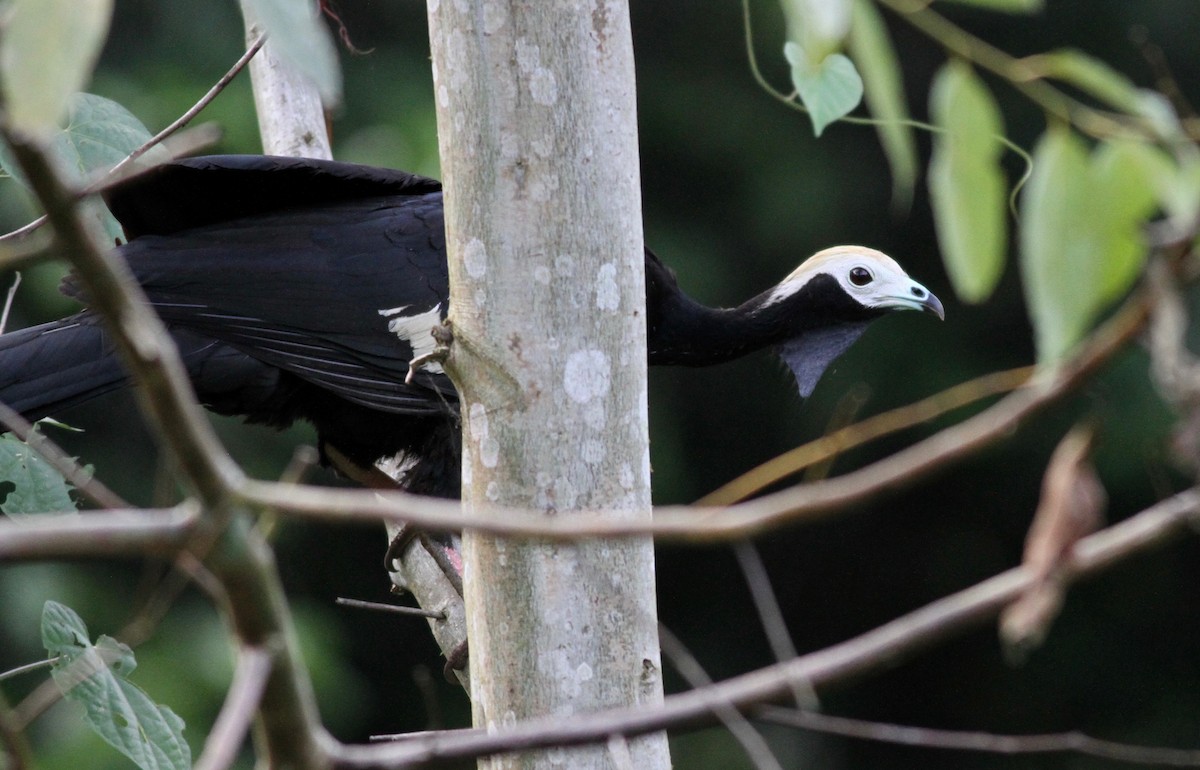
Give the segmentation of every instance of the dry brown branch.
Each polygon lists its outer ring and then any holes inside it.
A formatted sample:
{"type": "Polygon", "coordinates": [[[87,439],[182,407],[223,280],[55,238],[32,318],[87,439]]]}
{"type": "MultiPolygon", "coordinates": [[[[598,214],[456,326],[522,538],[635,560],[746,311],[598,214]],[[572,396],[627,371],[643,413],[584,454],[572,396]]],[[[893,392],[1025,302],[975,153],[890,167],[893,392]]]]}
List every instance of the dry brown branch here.
{"type": "Polygon", "coordinates": [[[24,735],[15,722],[14,714],[6,698],[0,692],[0,760],[3,760],[6,770],[26,770],[30,765],[29,748],[24,735]]]}
{"type": "MultiPolygon", "coordinates": [[[[734,543],[734,552],[750,593],[774,657],[779,662],[796,658],[799,654],[793,643],[773,587],[758,550],[752,541],[746,540],[734,543]]],[[[792,699],[798,708],[814,709],[819,707],[819,698],[810,683],[792,683],[792,699]]]]}
{"type": "MultiPolygon", "coordinates": [[[[717,711],[716,717],[740,745],[754,767],[760,770],[782,769],[763,736],[749,723],[739,710],[729,704],[717,711]]],[[[687,683],[689,687],[696,688],[711,686],[713,682],[711,678],[679,638],[660,623],[659,635],[663,655],[687,683]]]]}
{"type": "MultiPolygon", "coordinates": [[[[190,384],[175,347],[126,266],[117,256],[97,248],[98,240],[75,212],[76,195],[61,182],[42,147],[8,130],[0,129],[46,212],[58,246],[69,255],[94,310],[105,320],[134,382],[144,411],[180,474],[185,487],[201,505],[204,525],[218,524],[207,531],[212,548],[206,565],[221,586],[219,604],[241,644],[271,651],[274,660],[262,700],[260,736],[264,736],[264,754],[268,762],[302,769],[323,767],[326,736],[318,716],[311,685],[300,660],[286,602],[270,550],[233,503],[232,492],[245,480],[242,472],[222,448],[192,394],[190,384]]],[[[15,547],[22,544],[21,532],[14,530],[9,539],[15,547]]],[[[23,553],[49,547],[25,542],[23,553]]]]}
{"type": "Polygon", "coordinates": [[[194,766],[194,770],[226,770],[236,761],[239,750],[248,733],[263,694],[274,656],[268,651],[248,646],[239,651],[236,670],[220,714],[206,740],[203,752],[194,766]]]}
{"type": "MultiPolygon", "coordinates": [[[[484,756],[527,749],[602,741],[616,734],[631,736],[668,729],[713,723],[715,712],[731,704],[743,710],[789,696],[791,682],[809,682],[822,689],[892,667],[939,642],[990,619],[1037,579],[1028,568],[1017,567],[935,602],[866,633],[832,647],[695,690],[667,697],[661,707],[650,709],[624,709],[576,716],[567,722],[560,719],[538,719],[492,733],[430,734],[398,744],[336,747],[332,750],[333,767],[348,770],[368,770],[484,756]]],[[[1160,545],[1193,529],[1200,514],[1200,488],[1193,488],[1177,494],[1128,519],[1078,542],[1067,571],[1074,580],[1093,575],[1132,555],[1160,545]]]]}
{"type": "Polygon", "coordinates": [[[166,127],[111,168],[109,173],[115,175],[150,150],[185,127],[223,91],[261,49],[266,39],[265,35],[259,35],[223,76],[190,108],[166,127]]]}
{"type": "Polygon", "coordinates": [[[72,558],[154,557],[170,558],[183,549],[194,535],[199,516],[196,508],[185,504],[171,509],[106,510],[76,515],[60,516],[49,515],[23,518],[19,520],[0,518],[0,562],[7,562],[72,558]]]}
{"type": "Polygon", "coordinates": [[[1010,735],[971,731],[955,731],[881,723],[764,705],[754,711],[754,717],[771,723],[863,740],[926,748],[970,751],[1006,755],[1020,755],[1058,753],[1074,753],[1127,763],[1179,767],[1200,767],[1200,750],[1191,750],[1126,744],[1094,738],[1078,732],[1046,734],[1010,735]]]}
{"type": "Polygon", "coordinates": [[[737,477],[696,501],[695,505],[708,506],[730,505],[746,499],[765,488],[780,482],[814,464],[829,460],[846,451],[891,434],[926,422],[980,400],[1009,392],[1025,384],[1034,373],[1034,367],[1021,367],[1015,369],[987,374],[952,387],[914,403],[876,415],[830,433],[782,454],[737,477]]]}
{"type": "Polygon", "coordinates": [[[105,508],[130,508],[129,504],[95,477],[43,433],[21,415],[4,404],[0,402],[0,425],[23,441],[80,492],[98,506],[105,508]]]}

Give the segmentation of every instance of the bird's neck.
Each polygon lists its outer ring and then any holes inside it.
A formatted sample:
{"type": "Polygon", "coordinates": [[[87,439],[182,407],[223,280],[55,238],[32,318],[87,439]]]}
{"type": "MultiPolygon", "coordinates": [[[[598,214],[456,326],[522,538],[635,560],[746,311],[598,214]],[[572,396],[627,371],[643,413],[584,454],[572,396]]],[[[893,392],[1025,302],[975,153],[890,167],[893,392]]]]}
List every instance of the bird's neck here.
{"type": "MultiPolygon", "coordinates": [[[[649,332],[649,363],[657,365],[707,366],[732,360],[754,351],[782,342],[788,336],[764,306],[766,295],[761,295],[735,308],[712,308],[699,303],[680,291],[665,299],[657,318],[652,317],[649,332]]],[[[791,319],[789,326],[794,326],[796,319],[791,319]]]]}

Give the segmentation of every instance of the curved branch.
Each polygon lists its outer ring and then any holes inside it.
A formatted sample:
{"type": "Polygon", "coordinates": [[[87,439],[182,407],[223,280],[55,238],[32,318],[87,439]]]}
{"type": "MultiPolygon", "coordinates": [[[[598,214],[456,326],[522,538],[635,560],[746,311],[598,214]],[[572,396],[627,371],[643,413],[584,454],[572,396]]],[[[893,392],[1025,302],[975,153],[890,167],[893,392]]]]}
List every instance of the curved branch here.
{"type": "Polygon", "coordinates": [[[25,418],[5,404],[0,403],[0,425],[24,442],[82,494],[100,507],[107,508],[130,508],[129,504],[80,465],[78,461],[69,455],[25,418]]]}
{"type": "Polygon", "coordinates": [[[959,384],[921,400],[868,418],[830,433],[786,452],[735,478],[696,501],[695,505],[706,506],[729,505],[748,498],[753,494],[817,463],[829,460],[846,451],[895,432],[921,424],[953,410],[988,397],[1012,391],[1028,381],[1035,370],[1029,366],[988,374],[959,384]]]}
{"type": "MultiPolygon", "coordinates": [[[[789,696],[794,683],[825,688],[892,667],[943,640],[959,634],[991,618],[1032,584],[1036,577],[1025,567],[1017,567],[942,599],[859,636],[823,650],[735,677],[705,688],[667,697],[660,707],[614,710],[573,716],[571,720],[541,719],[489,733],[437,734],[413,738],[400,744],[331,747],[333,766],[342,770],[369,770],[479,757],[534,748],[600,742],[614,735],[635,736],[667,729],[714,724],[721,709],[732,705],[744,710],[789,696]]],[[[1193,488],[1175,495],[1122,522],[1078,542],[1066,569],[1073,580],[1093,575],[1134,554],[1162,544],[1191,530],[1200,516],[1200,488],[1193,488]]]]}
{"type": "Polygon", "coordinates": [[[194,766],[194,770],[225,770],[233,765],[253,721],[271,670],[273,655],[265,649],[254,647],[244,647],[239,652],[236,670],[220,714],[206,740],[202,755],[194,766]]]}
{"type": "Polygon", "coordinates": [[[1200,767],[1200,751],[1128,744],[1098,739],[1079,732],[1010,735],[968,731],[945,730],[872,722],[807,711],[765,706],[755,710],[754,718],[776,724],[863,740],[926,748],[981,752],[1008,756],[1056,753],[1072,753],[1128,763],[1180,767],[1200,767]]]}

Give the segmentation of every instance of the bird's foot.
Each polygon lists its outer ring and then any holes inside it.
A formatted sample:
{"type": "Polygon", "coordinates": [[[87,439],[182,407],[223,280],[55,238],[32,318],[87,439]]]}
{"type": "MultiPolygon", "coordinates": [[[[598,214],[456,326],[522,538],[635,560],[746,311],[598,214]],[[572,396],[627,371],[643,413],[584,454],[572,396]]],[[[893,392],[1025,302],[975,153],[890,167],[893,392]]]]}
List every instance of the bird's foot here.
{"type": "Polygon", "coordinates": [[[419,534],[417,530],[409,524],[402,524],[390,541],[384,559],[385,570],[389,572],[398,571],[394,562],[402,558],[408,547],[412,544],[419,534]]]}
{"type": "Polygon", "coordinates": [[[443,364],[449,357],[453,340],[453,331],[450,323],[447,319],[431,330],[431,335],[436,345],[430,352],[414,357],[410,362],[408,371],[405,378],[405,384],[411,384],[418,370],[431,363],[443,364]]]}

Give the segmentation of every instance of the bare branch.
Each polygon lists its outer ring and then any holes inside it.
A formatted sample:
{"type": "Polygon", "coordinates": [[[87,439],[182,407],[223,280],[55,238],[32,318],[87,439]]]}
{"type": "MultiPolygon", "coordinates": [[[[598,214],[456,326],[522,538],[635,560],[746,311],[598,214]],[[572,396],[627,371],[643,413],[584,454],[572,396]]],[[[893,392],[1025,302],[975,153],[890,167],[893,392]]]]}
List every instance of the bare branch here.
{"type": "Polygon", "coordinates": [[[24,561],[68,558],[157,557],[170,558],[187,545],[194,534],[199,517],[195,507],[183,505],[172,509],[110,510],[63,516],[50,515],[24,518],[19,520],[0,518],[0,561],[24,561]]]}
{"type": "Polygon", "coordinates": [[[6,770],[25,770],[31,766],[28,744],[20,728],[16,723],[14,713],[3,694],[0,692],[0,758],[3,762],[6,770]]]}
{"type": "Polygon", "coordinates": [[[233,765],[252,723],[264,691],[271,668],[273,655],[266,650],[254,647],[243,647],[239,653],[237,667],[222,709],[206,741],[202,755],[194,766],[195,770],[225,770],[233,765]]]}
{"type": "Polygon", "coordinates": [[[0,402],[0,425],[23,441],[71,484],[94,503],[104,508],[128,508],[131,506],[96,478],[43,433],[35,430],[35,426],[14,410],[0,402]]]}
{"type": "MultiPolygon", "coordinates": [[[[793,643],[783,615],[761,557],[753,542],[747,540],[734,543],[734,552],[745,579],[775,659],[780,662],[796,658],[799,654],[793,643]]],[[[798,708],[815,708],[819,706],[818,698],[810,683],[795,683],[793,687],[793,699],[798,708]]]]}
{"type": "MultiPolygon", "coordinates": [[[[846,642],[703,688],[667,697],[661,707],[612,710],[562,719],[537,719],[503,731],[432,734],[393,745],[341,746],[330,749],[334,768],[365,770],[489,755],[533,748],[603,741],[615,734],[630,736],[673,728],[712,723],[717,710],[731,704],[744,709],[788,696],[792,682],[809,682],[821,689],[891,667],[943,640],[990,619],[1037,579],[1028,568],[1017,567],[942,599],[846,642]]],[[[1090,576],[1134,554],[1162,544],[1189,531],[1200,516],[1200,488],[1190,488],[1128,519],[1078,542],[1067,569],[1074,579],[1090,576]]]]}
{"type": "Polygon", "coordinates": [[[954,386],[919,401],[876,415],[823,436],[782,454],[737,477],[696,501],[695,505],[710,506],[729,505],[742,500],[797,473],[814,464],[831,459],[846,451],[891,434],[924,423],[974,402],[1011,391],[1028,382],[1034,371],[1034,367],[1022,367],[988,374],[954,386]]]}
{"type": "Polygon", "coordinates": [[[446,613],[428,610],[418,607],[412,607],[338,597],[335,601],[336,604],[351,607],[404,616],[429,618],[441,620],[446,619],[446,613]]]}
{"type": "MultiPolygon", "coordinates": [[[[775,768],[782,770],[781,766],[765,740],[737,709],[729,704],[717,711],[716,716],[737,741],[753,765],[760,770],[775,768]]],[[[663,654],[691,688],[712,686],[712,681],[699,662],[679,639],[664,626],[659,624],[659,636],[663,654]]]]}
{"type": "Polygon", "coordinates": [[[6,295],[2,312],[0,312],[0,334],[3,334],[6,328],[14,299],[21,282],[22,276],[20,272],[16,272],[14,276],[13,282],[6,295]]]}
{"type": "Polygon", "coordinates": [[[792,726],[821,733],[922,748],[961,750],[1007,755],[1019,755],[1057,753],[1074,753],[1127,763],[1182,767],[1200,767],[1200,750],[1192,750],[1133,745],[1098,739],[1076,732],[1046,734],[1006,735],[972,731],[954,731],[880,723],[770,706],[763,706],[754,711],[754,718],[778,724],[792,726]]]}
{"type": "Polygon", "coordinates": [[[219,95],[261,49],[265,41],[265,35],[259,35],[224,75],[190,108],[179,117],[111,168],[109,174],[117,174],[138,158],[186,126],[219,95]]]}

